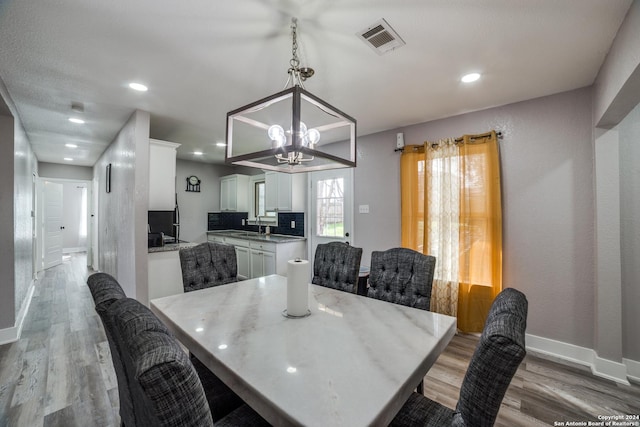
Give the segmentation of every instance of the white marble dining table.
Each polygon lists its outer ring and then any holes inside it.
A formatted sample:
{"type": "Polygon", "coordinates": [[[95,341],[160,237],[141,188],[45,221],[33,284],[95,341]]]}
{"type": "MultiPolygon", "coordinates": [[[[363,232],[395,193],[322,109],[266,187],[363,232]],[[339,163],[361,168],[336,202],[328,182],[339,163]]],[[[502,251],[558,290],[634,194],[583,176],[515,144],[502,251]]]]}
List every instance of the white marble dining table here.
{"type": "Polygon", "coordinates": [[[273,425],[334,426],[350,426],[387,425],[393,418],[455,334],[456,318],[314,285],[309,285],[309,317],[285,318],[287,277],[272,275],[187,293],[155,299],[150,302],[151,309],[186,347],[254,409],[273,425]]]}

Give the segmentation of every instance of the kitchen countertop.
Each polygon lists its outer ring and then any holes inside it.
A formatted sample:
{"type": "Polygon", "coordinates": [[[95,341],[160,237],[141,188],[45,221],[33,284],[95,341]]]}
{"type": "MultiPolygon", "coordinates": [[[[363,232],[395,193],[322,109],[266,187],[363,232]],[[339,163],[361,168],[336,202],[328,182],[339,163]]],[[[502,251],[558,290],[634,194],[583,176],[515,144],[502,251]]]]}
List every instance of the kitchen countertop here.
{"type": "Polygon", "coordinates": [[[282,243],[301,241],[307,240],[305,237],[277,234],[272,234],[268,235],[264,234],[258,234],[257,232],[240,230],[217,230],[215,231],[207,231],[207,235],[217,235],[222,237],[226,237],[242,239],[265,242],[282,243]]]}
{"type": "Polygon", "coordinates": [[[168,243],[163,246],[159,247],[152,247],[148,248],[148,253],[166,252],[173,251],[178,251],[179,249],[191,247],[195,246],[199,243],[185,242],[181,242],[179,243],[168,243]]]}

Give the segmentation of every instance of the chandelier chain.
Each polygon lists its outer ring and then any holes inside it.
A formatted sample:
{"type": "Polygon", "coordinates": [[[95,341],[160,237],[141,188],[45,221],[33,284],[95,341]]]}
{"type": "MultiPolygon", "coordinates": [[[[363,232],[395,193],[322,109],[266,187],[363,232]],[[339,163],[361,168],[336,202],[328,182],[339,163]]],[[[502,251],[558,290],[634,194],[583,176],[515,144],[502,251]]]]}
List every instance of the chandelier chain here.
{"type": "Polygon", "coordinates": [[[292,32],[292,59],[290,60],[290,64],[293,72],[299,72],[299,66],[300,62],[297,53],[298,48],[297,37],[297,18],[292,18],[291,28],[292,32]]]}

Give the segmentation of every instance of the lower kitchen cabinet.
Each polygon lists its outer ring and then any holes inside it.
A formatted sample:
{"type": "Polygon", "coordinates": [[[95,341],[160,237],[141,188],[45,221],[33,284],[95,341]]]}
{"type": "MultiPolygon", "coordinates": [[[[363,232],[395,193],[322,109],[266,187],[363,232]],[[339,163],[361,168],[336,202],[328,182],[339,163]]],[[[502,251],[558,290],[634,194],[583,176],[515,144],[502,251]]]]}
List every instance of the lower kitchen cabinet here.
{"type": "Polygon", "coordinates": [[[250,256],[249,241],[247,240],[231,238],[224,238],[218,237],[215,239],[224,239],[224,242],[217,242],[220,243],[232,244],[235,248],[237,261],[237,274],[242,278],[251,278],[250,261],[250,256]]]}
{"type": "Polygon", "coordinates": [[[298,258],[304,259],[306,251],[306,241],[302,240],[293,241],[278,243],[250,241],[250,252],[251,278],[274,274],[286,276],[288,268],[288,261],[298,258]]]}
{"type": "Polygon", "coordinates": [[[251,278],[259,277],[274,274],[276,273],[276,254],[273,252],[269,252],[262,249],[250,249],[250,260],[251,278]]]}
{"type": "Polygon", "coordinates": [[[237,265],[238,271],[238,275],[244,278],[250,278],[250,266],[249,249],[245,247],[236,247],[237,265]]]}
{"type": "Polygon", "coordinates": [[[244,278],[254,278],[274,274],[287,276],[288,261],[297,258],[304,259],[306,252],[306,240],[298,240],[276,243],[263,240],[248,239],[233,237],[218,236],[216,232],[208,234],[208,241],[233,245],[236,251],[238,275],[244,278]]]}

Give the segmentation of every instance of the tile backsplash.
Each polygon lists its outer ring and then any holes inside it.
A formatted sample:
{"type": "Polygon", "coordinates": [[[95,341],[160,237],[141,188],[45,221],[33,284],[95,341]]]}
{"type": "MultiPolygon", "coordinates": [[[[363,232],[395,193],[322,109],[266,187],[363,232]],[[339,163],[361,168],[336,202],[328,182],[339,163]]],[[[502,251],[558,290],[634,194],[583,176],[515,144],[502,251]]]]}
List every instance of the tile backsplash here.
{"type": "Polygon", "coordinates": [[[303,212],[290,212],[282,213],[278,212],[278,226],[273,228],[272,228],[271,232],[275,234],[280,234],[297,236],[304,237],[304,233],[305,227],[304,220],[305,220],[303,212]],[[292,220],[295,224],[295,227],[291,228],[292,220]]]}
{"type": "Polygon", "coordinates": [[[245,228],[242,225],[242,219],[248,218],[248,212],[208,212],[208,224],[207,231],[219,230],[236,229],[240,230],[245,228]]]}
{"type": "MultiPolygon", "coordinates": [[[[210,212],[208,215],[208,231],[234,229],[252,231],[258,231],[258,226],[254,225],[242,225],[242,219],[248,218],[248,212],[210,212]]],[[[304,237],[305,223],[305,217],[304,212],[278,212],[278,226],[271,226],[271,233],[304,237]],[[293,223],[294,227],[290,227],[293,223]]]]}

